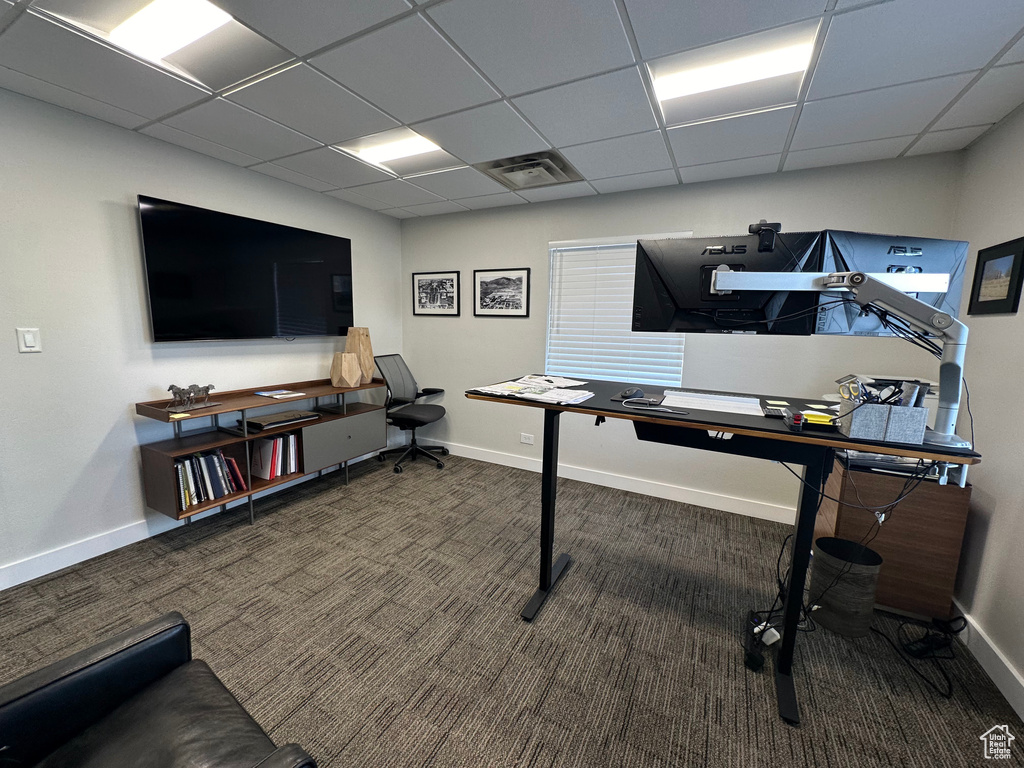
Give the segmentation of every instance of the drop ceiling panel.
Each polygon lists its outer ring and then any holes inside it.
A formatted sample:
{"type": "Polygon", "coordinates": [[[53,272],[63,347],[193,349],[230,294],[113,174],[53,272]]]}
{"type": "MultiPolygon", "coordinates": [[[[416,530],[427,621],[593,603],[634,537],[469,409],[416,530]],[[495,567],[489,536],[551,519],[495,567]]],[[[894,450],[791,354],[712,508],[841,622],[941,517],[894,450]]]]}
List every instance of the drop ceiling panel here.
{"type": "Polygon", "coordinates": [[[582,181],[532,189],[521,190],[517,193],[531,202],[540,202],[577,197],[595,195],[595,190],[588,184],[582,181]]]}
{"type": "Polygon", "coordinates": [[[556,148],[656,129],[658,125],[638,69],[632,68],[557,87],[515,99],[514,103],[523,113],[556,148]]]}
{"type": "Polygon", "coordinates": [[[327,144],[331,144],[397,127],[399,123],[305,64],[301,64],[261,80],[254,84],[231,93],[226,98],[327,144]]]}
{"type": "Polygon", "coordinates": [[[773,173],[778,171],[781,154],[774,154],[762,157],[755,157],[681,168],[679,172],[683,183],[691,183],[773,173]]]}
{"type": "Polygon", "coordinates": [[[240,20],[278,42],[296,54],[305,55],[329,44],[341,40],[409,10],[411,6],[403,0],[291,0],[284,2],[278,0],[218,0],[216,4],[240,20]]]}
{"type": "Polygon", "coordinates": [[[0,67],[0,87],[123,127],[134,128],[148,122],[148,118],[118,108],[97,100],[4,67],[0,67]]]}
{"type": "Polygon", "coordinates": [[[938,130],[963,127],[998,122],[1024,101],[1024,64],[989,69],[951,108],[933,127],[938,130]]]}
{"type": "Polygon", "coordinates": [[[647,133],[615,138],[563,149],[562,153],[571,164],[587,179],[599,179],[660,170],[671,169],[673,165],[667,150],[665,140],[661,132],[655,131],[647,133]]]}
{"type": "Polygon", "coordinates": [[[414,125],[414,130],[447,150],[468,164],[482,162],[549,149],[549,145],[529,126],[511,106],[504,102],[497,102],[414,125]]]}
{"type": "Polygon", "coordinates": [[[411,183],[449,200],[460,198],[481,196],[503,192],[505,188],[500,184],[472,168],[465,167],[406,179],[411,183]]]}
{"type": "Polygon", "coordinates": [[[683,2],[679,0],[624,0],[643,58],[648,59],[709,44],[820,15],[825,10],[826,0],[717,0],[713,2],[683,2]]]}
{"type": "Polygon", "coordinates": [[[784,108],[776,110],[675,128],[668,130],[669,139],[677,165],[682,167],[778,153],[784,149],[794,114],[794,108],[784,108]]]}
{"type": "Polygon", "coordinates": [[[606,194],[640,189],[674,185],[678,183],[675,170],[664,170],[652,172],[634,174],[592,181],[592,186],[596,188],[600,194],[606,194]]]}
{"type": "Polygon", "coordinates": [[[248,166],[259,162],[260,158],[224,146],[160,123],[156,123],[140,130],[140,132],[179,146],[241,166],[248,166]]]}
{"type": "Polygon", "coordinates": [[[430,203],[406,206],[404,210],[419,216],[426,216],[437,215],[460,212],[466,212],[468,209],[456,203],[449,201],[441,201],[443,202],[430,203]]]}
{"type": "Polygon", "coordinates": [[[789,152],[785,161],[784,170],[794,170],[808,168],[894,158],[907,147],[914,137],[906,136],[837,146],[789,152]]]}
{"type": "Polygon", "coordinates": [[[324,182],[275,164],[269,163],[262,163],[250,167],[251,170],[316,191],[321,192],[334,189],[335,185],[324,182]]]}
{"type": "Polygon", "coordinates": [[[405,210],[400,208],[389,209],[381,210],[380,212],[395,218],[401,219],[417,217],[417,214],[405,210]]]}
{"type": "Polygon", "coordinates": [[[457,200],[458,203],[472,210],[478,210],[515,205],[524,204],[528,202],[514,193],[509,192],[500,194],[490,195],[457,200]]]}
{"type": "Polygon", "coordinates": [[[312,59],[310,63],[403,122],[409,123],[468,108],[496,98],[497,94],[444,39],[424,19],[413,15],[312,59]]]}
{"type": "Polygon", "coordinates": [[[276,164],[323,181],[328,182],[337,187],[349,187],[392,178],[392,176],[384,171],[330,148],[326,147],[276,160],[276,164]]]}
{"type": "Polygon", "coordinates": [[[442,201],[441,197],[402,180],[394,179],[386,181],[361,186],[354,190],[358,194],[362,194],[397,207],[442,201]]]}
{"type": "Polygon", "coordinates": [[[3,35],[0,50],[0,65],[127,111],[152,119],[202,99],[206,94],[203,90],[172,77],[150,66],[26,11],[3,35]]]}
{"type": "Polygon", "coordinates": [[[964,148],[980,136],[992,126],[989,125],[977,126],[950,130],[930,131],[905,154],[910,155],[916,155],[941,152],[956,151],[964,148]]]}
{"type": "Polygon", "coordinates": [[[628,65],[634,61],[614,0],[577,0],[553,3],[548,0],[451,0],[430,9],[428,13],[453,40],[505,94],[513,95],[628,65]]]}
{"type": "Polygon", "coordinates": [[[872,140],[920,133],[972,78],[973,74],[965,74],[848,95],[804,104],[791,147],[797,150],[872,140]]]}
{"type": "Polygon", "coordinates": [[[377,211],[390,207],[389,205],[346,189],[340,189],[326,193],[331,196],[362,207],[377,211]]]}
{"type": "Polygon", "coordinates": [[[287,128],[223,99],[214,99],[163,121],[167,125],[265,160],[269,160],[316,147],[318,143],[287,128]]]}
{"type": "Polygon", "coordinates": [[[849,12],[833,18],[810,86],[809,97],[814,99],[983,68],[1024,24],[1024,4],[1017,0],[986,0],[983,5],[961,0],[930,0],[926,5],[900,0],[849,12]]]}

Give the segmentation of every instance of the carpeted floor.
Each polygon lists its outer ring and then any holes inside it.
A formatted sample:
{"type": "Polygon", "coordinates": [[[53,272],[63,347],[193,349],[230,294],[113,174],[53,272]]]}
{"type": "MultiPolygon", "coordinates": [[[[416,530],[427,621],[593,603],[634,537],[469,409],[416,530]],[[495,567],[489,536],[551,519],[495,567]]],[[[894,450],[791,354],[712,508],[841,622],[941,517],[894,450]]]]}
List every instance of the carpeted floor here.
{"type": "MultiPolygon", "coordinates": [[[[195,656],[206,660],[277,743],[298,741],[326,767],[483,766],[824,766],[959,766],[983,764],[981,733],[1005,723],[1018,738],[1008,765],[1024,765],[1024,726],[964,648],[945,667],[955,682],[954,698],[946,702],[927,688],[878,636],[849,640],[821,630],[800,636],[795,666],[804,722],[797,730],[778,719],[770,664],[757,675],[744,669],[738,631],[747,609],[769,604],[776,554],[788,529],[782,525],[566,480],[560,481],[556,552],[569,551],[575,560],[536,621],[527,625],[517,614],[535,587],[538,548],[540,476],[452,456],[443,472],[422,461],[398,476],[373,460],[353,468],[348,488],[338,472],[259,502],[255,527],[243,507],[147,540],[0,594],[0,684],[167,610],[180,610],[192,624],[195,656]]],[[[875,625],[893,635],[897,623],[879,615],[875,625]]]]}

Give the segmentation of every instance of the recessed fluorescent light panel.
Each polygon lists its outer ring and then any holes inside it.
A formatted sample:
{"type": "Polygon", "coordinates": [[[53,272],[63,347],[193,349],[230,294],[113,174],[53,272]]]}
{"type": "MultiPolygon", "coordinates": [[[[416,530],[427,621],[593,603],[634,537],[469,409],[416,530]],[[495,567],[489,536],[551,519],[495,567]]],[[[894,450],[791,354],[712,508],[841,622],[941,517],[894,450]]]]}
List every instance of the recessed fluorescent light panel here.
{"type": "Polygon", "coordinates": [[[819,26],[816,20],[773,30],[659,59],[648,64],[655,93],[667,124],[674,125],[778,106],[796,101],[802,80],[810,63],[819,26]]]}
{"type": "Polygon", "coordinates": [[[232,21],[232,17],[206,0],[155,0],[110,31],[110,40],[117,45],[149,61],[158,62],[232,21]]]}
{"type": "Polygon", "coordinates": [[[386,169],[400,176],[405,176],[447,169],[462,165],[461,162],[432,142],[407,128],[397,128],[340,145],[338,148],[366,162],[386,169]]]}

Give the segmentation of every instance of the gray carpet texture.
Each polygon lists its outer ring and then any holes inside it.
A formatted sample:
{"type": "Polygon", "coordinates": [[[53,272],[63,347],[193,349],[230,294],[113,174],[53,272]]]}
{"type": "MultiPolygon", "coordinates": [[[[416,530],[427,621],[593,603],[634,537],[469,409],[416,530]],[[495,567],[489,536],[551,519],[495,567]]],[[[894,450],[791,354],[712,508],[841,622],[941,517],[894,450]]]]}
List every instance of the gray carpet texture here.
{"type": "MultiPolygon", "coordinates": [[[[777,717],[771,659],[759,674],[744,668],[739,632],[748,609],[770,606],[779,547],[790,529],[784,525],[573,481],[559,481],[556,552],[568,551],[574,560],[535,622],[522,622],[518,613],[537,585],[540,475],[453,456],[442,471],[421,460],[396,476],[387,464],[369,461],[353,467],[348,487],[338,471],[257,502],[256,524],[250,527],[246,507],[230,510],[0,593],[0,684],[166,611],[180,610],[192,625],[194,648],[277,743],[299,742],[324,766],[580,767],[755,766],[987,766],[980,735],[1001,724],[1018,738],[1005,765],[1024,765],[1024,725],[967,651],[957,643],[954,661],[942,662],[955,687],[951,701],[934,694],[877,634],[850,640],[822,629],[799,636],[794,667],[804,722],[791,728],[777,717]]],[[[895,637],[898,622],[876,612],[875,626],[895,637]]],[[[919,672],[942,684],[933,662],[917,662],[919,672]]]]}

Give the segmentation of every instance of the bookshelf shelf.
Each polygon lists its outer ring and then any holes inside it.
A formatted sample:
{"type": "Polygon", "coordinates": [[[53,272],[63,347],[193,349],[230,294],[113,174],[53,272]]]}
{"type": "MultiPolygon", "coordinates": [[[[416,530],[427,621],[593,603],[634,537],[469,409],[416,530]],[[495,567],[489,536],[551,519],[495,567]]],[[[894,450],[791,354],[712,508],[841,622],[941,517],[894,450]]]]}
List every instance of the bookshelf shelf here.
{"type": "Polygon", "coordinates": [[[349,460],[384,447],[386,443],[385,407],[373,403],[347,400],[355,392],[384,388],[383,380],[375,379],[371,383],[351,388],[335,388],[326,380],[295,382],[217,393],[214,406],[192,410],[175,418],[167,409],[172,400],[149,401],[135,404],[138,415],[173,424],[174,437],[140,446],[146,503],[151,508],[176,519],[187,521],[191,516],[242,499],[248,500],[251,523],[254,517],[252,496],[336,465],[344,468],[347,474],[349,460]],[[235,460],[244,480],[245,490],[235,490],[182,507],[176,464],[189,461],[190,457],[211,455],[235,460]],[[297,472],[288,473],[266,480],[252,473],[253,446],[258,439],[295,435],[297,472]],[[256,410],[265,415],[276,411],[306,409],[317,412],[319,419],[251,431],[246,424],[256,410]],[[254,394],[258,392],[279,389],[301,392],[302,396],[281,400],[254,394]],[[209,419],[208,425],[186,431],[183,426],[198,419],[209,419]],[[237,413],[237,419],[223,424],[221,417],[237,413]]]}

